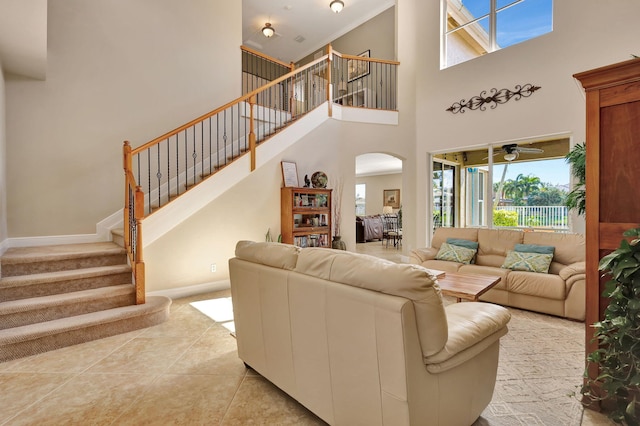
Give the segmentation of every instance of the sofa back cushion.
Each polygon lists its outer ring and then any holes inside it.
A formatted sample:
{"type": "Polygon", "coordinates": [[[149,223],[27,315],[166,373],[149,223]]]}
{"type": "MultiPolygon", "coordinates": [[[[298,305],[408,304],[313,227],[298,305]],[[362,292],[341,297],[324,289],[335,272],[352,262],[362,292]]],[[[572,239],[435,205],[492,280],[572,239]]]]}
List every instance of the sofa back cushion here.
{"type": "Polygon", "coordinates": [[[295,246],[272,242],[263,242],[239,241],[236,246],[235,254],[237,258],[252,262],[287,270],[293,270],[296,266],[298,254],[301,248],[295,246]]]}
{"type": "Polygon", "coordinates": [[[523,243],[523,232],[514,230],[490,229],[478,229],[478,236],[479,247],[476,259],[476,264],[484,266],[488,266],[499,267],[503,264],[509,250],[513,250],[516,244],[523,243]]]}
{"type": "Polygon", "coordinates": [[[431,242],[431,247],[438,249],[440,249],[441,244],[447,241],[448,238],[462,239],[477,242],[478,240],[478,228],[457,228],[441,227],[436,229],[431,242]]]}
{"type": "Polygon", "coordinates": [[[440,351],[446,343],[448,334],[447,322],[439,288],[435,286],[433,277],[426,268],[411,264],[399,264],[371,256],[342,251],[320,248],[305,248],[300,251],[295,271],[304,274],[335,282],[376,291],[391,295],[403,297],[412,300],[415,311],[421,347],[424,356],[430,356],[440,351]]]}
{"type": "Polygon", "coordinates": [[[572,263],[581,262],[585,260],[585,242],[584,235],[568,233],[534,232],[524,232],[523,244],[535,244],[551,246],[555,246],[554,256],[549,271],[551,273],[557,274],[561,268],[572,263]]]}

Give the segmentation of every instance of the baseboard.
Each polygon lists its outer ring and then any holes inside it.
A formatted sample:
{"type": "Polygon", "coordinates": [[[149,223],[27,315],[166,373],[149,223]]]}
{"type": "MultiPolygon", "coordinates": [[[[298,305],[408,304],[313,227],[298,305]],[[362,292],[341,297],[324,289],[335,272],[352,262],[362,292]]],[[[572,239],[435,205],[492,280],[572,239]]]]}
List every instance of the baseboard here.
{"type": "Polygon", "coordinates": [[[196,295],[216,291],[226,290],[230,288],[230,280],[222,280],[220,281],[212,282],[177,288],[153,291],[146,293],[149,296],[166,296],[172,299],[177,299],[196,295]]]}

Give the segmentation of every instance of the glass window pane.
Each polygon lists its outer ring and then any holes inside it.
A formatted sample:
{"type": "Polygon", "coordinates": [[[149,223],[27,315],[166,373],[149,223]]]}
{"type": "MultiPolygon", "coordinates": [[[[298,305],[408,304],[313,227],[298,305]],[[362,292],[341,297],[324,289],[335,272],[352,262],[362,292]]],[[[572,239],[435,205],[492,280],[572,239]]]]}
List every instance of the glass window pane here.
{"type": "Polygon", "coordinates": [[[446,65],[451,66],[483,55],[490,51],[489,35],[487,30],[489,23],[489,18],[487,17],[475,23],[466,26],[446,35],[446,65]]]}
{"type": "Polygon", "coordinates": [[[454,29],[480,18],[487,16],[490,12],[490,0],[467,0],[463,1],[449,0],[447,3],[447,18],[449,29],[454,29]]]}
{"type": "Polygon", "coordinates": [[[530,1],[524,1],[512,7],[502,10],[497,13],[497,44],[501,49],[539,36],[552,31],[552,0],[532,0],[530,1]]]}

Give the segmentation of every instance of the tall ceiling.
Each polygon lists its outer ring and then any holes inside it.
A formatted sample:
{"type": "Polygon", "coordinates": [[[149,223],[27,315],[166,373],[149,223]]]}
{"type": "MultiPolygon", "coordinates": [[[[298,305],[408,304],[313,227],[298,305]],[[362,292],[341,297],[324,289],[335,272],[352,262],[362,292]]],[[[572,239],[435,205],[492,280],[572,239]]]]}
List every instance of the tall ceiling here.
{"type": "Polygon", "coordinates": [[[395,0],[343,0],[345,7],[340,13],[336,14],[329,7],[331,0],[242,0],[243,29],[242,36],[244,45],[285,62],[295,62],[319,50],[332,41],[379,14],[395,4],[395,0]],[[260,30],[270,21],[276,32],[272,38],[266,38],[260,30]]]}

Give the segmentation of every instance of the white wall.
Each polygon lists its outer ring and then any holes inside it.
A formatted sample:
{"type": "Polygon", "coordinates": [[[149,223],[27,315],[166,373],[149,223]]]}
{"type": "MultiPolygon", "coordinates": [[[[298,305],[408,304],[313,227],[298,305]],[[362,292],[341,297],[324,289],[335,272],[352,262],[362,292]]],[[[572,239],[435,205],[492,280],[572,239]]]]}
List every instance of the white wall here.
{"type": "MultiPolygon", "coordinates": [[[[384,206],[383,191],[387,189],[400,189],[400,203],[402,204],[404,195],[405,195],[402,189],[402,173],[391,174],[357,177],[356,181],[357,184],[366,184],[365,214],[369,215],[381,214],[384,206]]],[[[394,209],[396,212],[398,209],[394,209]]]]}
{"type": "MultiPolygon", "coordinates": [[[[399,59],[405,68],[408,58],[415,58],[416,126],[416,161],[419,170],[426,170],[428,154],[435,151],[509,141],[568,132],[572,135],[572,143],[582,142],[585,137],[585,102],[583,92],[572,77],[574,73],[600,66],[630,59],[630,54],[639,52],[640,26],[636,23],[640,12],[640,2],[633,0],[606,2],[595,0],[555,0],[554,5],[554,32],[482,57],[439,71],[439,26],[440,1],[398,0],[398,9],[415,7],[415,13],[407,18],[416,23],[414,33],[405,28],[404,22],[398,27],[399,46],[404,47],[417,39],[420,43],[420,49],[400,49],[399,59]],[[445,111],[452,103],[478,95],[483,91],[506,88],[510,89],[527,83],[538,85],[542,88],[530,97],[519,101],[513,100],[494,109],[468,111],[463,114],[455,114],[445,111]]],[[[418,217],[428,218],[430,182],[421,171],[417,179],[418,217]]],[[[426,243],[426,222],[420,221],[417,229],[419,245],[426,243]]]]}
{"type": "Polygon", "coordinates": [[[241,3],[218,0],[191,0],[187,2],[172,0],[48,0],[48,57],[46,82],[9,77],[6,84],[7,114],[8,237],[19,237],[95,233],[95,224],[123,207],[122,142],[127,139],[135,147],[233,99],[240,95],[241,3]]]}

